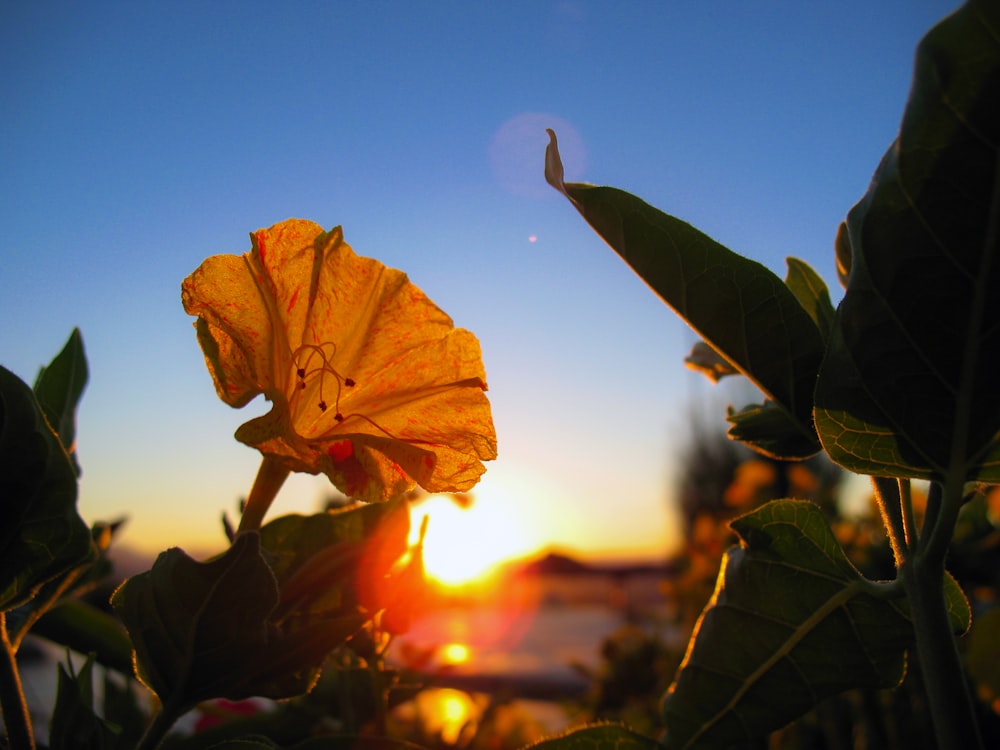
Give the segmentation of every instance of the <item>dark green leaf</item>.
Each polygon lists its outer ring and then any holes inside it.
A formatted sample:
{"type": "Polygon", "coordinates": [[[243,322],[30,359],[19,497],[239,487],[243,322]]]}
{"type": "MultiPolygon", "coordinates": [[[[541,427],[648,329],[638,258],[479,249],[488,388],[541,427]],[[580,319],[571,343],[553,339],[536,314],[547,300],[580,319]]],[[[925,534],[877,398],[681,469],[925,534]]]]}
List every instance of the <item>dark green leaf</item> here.
{"type": "Polygon", "coordinates": [[[122,680],[109,671],[105,671],[103,686],[102,714],[106,722],[120,729],[118,746],[122,748],[136,748],[148,722],[148,694],[144,689],[138,688],[134,680],[122,680]]]}
{"type": "Polygon", "coordinates": [[[815,323],[824,345],[827,340],[829,331],[835,318],[835,310],[830,299],[828,288],[820,276],[806,262],[789,256],[786,260],[788,267],[785,283],[815,323]]]}
{"type": "Polygon", "coordinates": [[[31,629],[32,634],[50,640],[80,653],[92,653],[97,662],[127,675],[132,673],[132,648],[131,643],[118,620],[102,610],[79,599],[65,599],[44,614],[31,629]]]}
{"type": "Polygon", "coordinates": [[[820,447],[812,424],[813,392],[823,350],[819,328],[786,284],[763,265],[736,254],[688,224],[649,205],[633,195],[614,188],[562,182],[562,168],[554,135],[550,132],[551,142],[546,153],[546,179],[566,196],[588,222],[670,307],[689,323],[710,346],[726,358],[737,369],[752,379],[772,401],[789,412],[789,423],[795,425],[804,440],[813,440],[815,453],[820,447]]]}
{"type": "MultiPolygon", "coordinates": [[[[807,502],[784,500],[769,503],[731,523],[741,538],[741,546],[730,550],[724,558],[713,597],[702,614],[687,653],[664,702],[668,748],[715,748],[759,738],[791,721],[824,698],[854,687],[882,688],[897,685],[905,673],[905,652],[914,637],[907,604],[895,586],[875,584],[862,578],[838,544],[820,508],[807,502]]],[[[949,599],[957,604],[957,586],[950,577],[946,582],[949,599]]],[[[962,628],[961,615],[956,612],[955,630],[962,628]]]]}
{"type": "Polygon", "coordinates": [[[34,393],[51,427],[55,431],[67,453],[71,456],[78,475],[79,471],[75,453],[76,411],[88,378],[88,368],[80,329],[74,329],[64,348],[47,367],[41,368],[35,382],[34,393]]]}
{"type": "Polygon", "coordinates": [[[929,32],[918,48],[914,81],[898,138],[884,157],[864,198],[850,212],[838,239],[838,257],[849,257],[850,270],[846,295],[837,312],[828,355],[821,369],[816,394],[816,423],[825,449],[835,461],[853,471],[874,475],[939,479],[1000,481],[1000,389],[995,386],[1000,367],[1000,309],[994,294],[1000,286],[1000,64],[1000,4],[972,1],[929,32]]]}
{"type": "Polygon", "coordinates": [[[1000,608],[995,607],[977,616],[969,638],[964,656],[969,675],[977,686],[980,695],[987,695],[994,699],[1000,698],[1000,637],[1000,608]]]}
{"type": "Polygon", "coordinates": [[[57,695],[50,723],[49,746],[52,750],[111,750],[119,745],[120,729],[99,717],[94,709],[92,679],[93,657],[86,659],[78,674],[73,674],[71,664],[69,670],[59,663],[57,695]]]}
{"type": "Polygon", "coordinates": [[[409,530],[409,515],[405,500],[394,502],[358,505],[310,516],[286,515],[269,522],[261,530],[261,543],[267,554],[282,593],[281,611],[296,607],[300,614],[316,615],[327,609],[342,610],[358,603],[359,582],[356,578],[363,557],[378,557],[366,568],[384,575],[406,549],[409,530]]]}
{"type": "Polygon", "coordinates": [[[7,610],[26,603],[47,582],[89,560],[94,551],[90,530],[77,513],[77,477],[69,456],[43,416],[31,389],[13,373],[0,366],[0,517],[0,610],[7,610]]]}
{"type": "Polygon", "coordinates": [[[530,746],[530,750],[659,750],[663,747],[653,739],[616,725],[595,725],[574,729],[561,736],[544,740],[530,746]]]}
{"type": "Polygon", "coordinates": [[[704,341],[699,341],[694,344],[690,353],[685,359],[685,363],[689,368],[700,372],[715,383],[725,376],[741,374],[733,367],[731,363],[704,341]]]}
{"type": "Polygon", "coordinates": [[[803,459],[812,456],[816,451],[815,443],[801,432],[789,413],[772,402],[767,402],[761,405],[753,404],[738,412],[731,409],[726,417],[731,426],[727,433],[730,438],[740,441],[765,455],[781,460],[803,459]]]}
{"type": "Polygon", "coordinates": [[[183,706],[210,698],[223,697],[236,700],[255,695],[278,699],[306,693],[312,686],[327,655],[350,638],[376,610],[365,606],[366,590],[384,578],[406,548],[408,517],[405,503],[385,503],[308,516],[285,516],[269,523],[259,532],[240,534],[225,555],[201,564],[175,549],[162,554],[149,572],[128,580],[112,600],[134,641],[139,678],[165,701],[168,695],[183,706]]]}
{"type": "Polygon", "coordinates": [[[165,702],[170,701],[174,705],[189,706],[210,698],[225,697],[236,700],[259,694],[247,691],[243,671],[248,663],[260,658],[269,644],[268,618],[278,603],[277,583],[261,553],[258,533],[239,534],[227,552],[209,562],[197,562],[175,547],[160,554],[150,571],[130,578],[115,592],[112,602],[133,640],[138,677],[165,702]]]}

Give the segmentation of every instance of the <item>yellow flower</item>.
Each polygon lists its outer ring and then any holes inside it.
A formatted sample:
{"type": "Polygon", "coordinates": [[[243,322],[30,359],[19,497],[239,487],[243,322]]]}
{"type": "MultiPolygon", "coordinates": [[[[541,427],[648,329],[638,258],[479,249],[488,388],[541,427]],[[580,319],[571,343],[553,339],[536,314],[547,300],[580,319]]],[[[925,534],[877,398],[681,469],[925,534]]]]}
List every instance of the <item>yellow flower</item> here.
{"type": "Polygon", "coordinates": [[[236,432],[237,439],[260,450],[272,468],[326,475],[343,493],[362,501],[383,500],[412,488],[416,482],[430,492],[461,491],[471,488],[484,471],[482,461],[496,458],[496,443],[479,344],[473,333],[454,328],[452,320],[403,274],[372,259],[357,256],[343,240],[340,226],[328,232],[312,222],[292,219],[251,234],[252,248],[247,254],[210,256],[182,284],[184,310],[196,317],[197,335],[220,398],[233,407],[242,407],[260,393],[273,403],[269,413],[243,424],[236,432]]]}

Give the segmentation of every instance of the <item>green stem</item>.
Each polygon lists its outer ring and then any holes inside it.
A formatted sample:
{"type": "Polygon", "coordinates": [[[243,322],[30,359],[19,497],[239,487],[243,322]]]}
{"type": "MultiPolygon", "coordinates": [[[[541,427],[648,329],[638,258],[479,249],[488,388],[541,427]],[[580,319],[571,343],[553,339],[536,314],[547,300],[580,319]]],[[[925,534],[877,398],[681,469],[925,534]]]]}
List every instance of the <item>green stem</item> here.
{"type": "Polygon", "coordinates": [[[38,620],[54,607],[59,600],[90,567],[89,563],[86,567],[81,566],[69,572],[50,593],[47,599],[42,602],[41,597],[36,596],[29,611],[17,630],[7,633],[16,652],[26,634],[34,627],[38,620]]]}
{"type": "Polygon", "coordinates": [[[913,563],[905,566],[901,572],[910,601],[918,654],[938,747],[971,750],[983,747],[971,696],[954,635],[944,594],[944,565],[929,565],[918,557],[913,563]]]}
{"type": "Polygon", "coordinates": [[[245,505],[239,526],[238,532],[260,529],[263,518],[288,475],[290,471],[269,456],[264,456],[253,486],[245,505]]]}
{"type": "Polygon", "coordinates": [[[16,650],[9,637],[6,622],[6,613],[0,612],[0,669],[0,709],[2,709],[8,741],[11,747],[33,750],[35,746],[30,715],[25,700],[16,660],[16,650]]]}

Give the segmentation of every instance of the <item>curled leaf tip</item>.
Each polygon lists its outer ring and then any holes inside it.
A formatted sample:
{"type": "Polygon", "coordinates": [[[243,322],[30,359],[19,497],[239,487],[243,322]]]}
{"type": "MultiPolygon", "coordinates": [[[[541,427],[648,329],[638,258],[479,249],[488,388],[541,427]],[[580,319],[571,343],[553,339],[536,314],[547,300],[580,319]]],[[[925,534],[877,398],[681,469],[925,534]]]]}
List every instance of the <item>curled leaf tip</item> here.
{"type": "Polygon", "coordinates": [[[560,192],[569,197],[564,184],[564,170],[558,148],[558,144],[556,135],[553,129],[550,128],[545,130],[548,133],[550,141],[546,148],[545,157],[545,178],[548,183],[560,192]]]}

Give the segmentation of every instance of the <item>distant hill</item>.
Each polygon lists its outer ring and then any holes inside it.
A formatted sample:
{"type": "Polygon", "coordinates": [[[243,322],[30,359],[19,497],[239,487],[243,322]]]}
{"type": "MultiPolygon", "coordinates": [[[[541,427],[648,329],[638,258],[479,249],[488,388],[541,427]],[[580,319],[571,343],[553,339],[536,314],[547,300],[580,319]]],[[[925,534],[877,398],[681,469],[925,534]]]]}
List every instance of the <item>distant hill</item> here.
{"type": "Polygon", "coordinates": [[[562,553],[550,552],[538,558],[529,561],[517,563],[513,567],[517,573],[532,576],[557,575],[564,576],[625,575],[656,574],[670,574],[670,567],[665,563],[650,562],[634,563],[584,563],[573,557],[562,553]]]}
{"type": "Polygon", "coordinates": [[[528,575],[587,575],[599,572],[598,570],[567,555],[551,552],[539,558],[517,565],[518,572],[528,575]]]}

